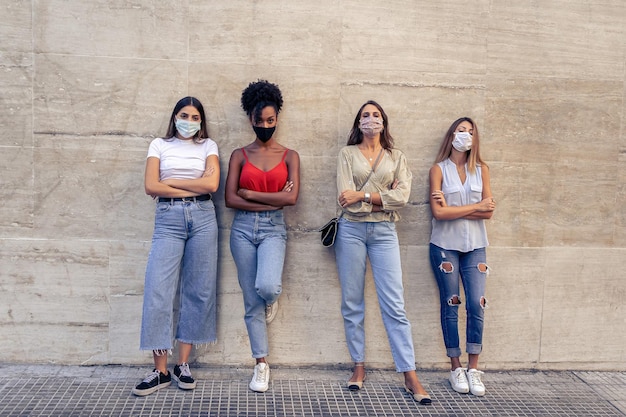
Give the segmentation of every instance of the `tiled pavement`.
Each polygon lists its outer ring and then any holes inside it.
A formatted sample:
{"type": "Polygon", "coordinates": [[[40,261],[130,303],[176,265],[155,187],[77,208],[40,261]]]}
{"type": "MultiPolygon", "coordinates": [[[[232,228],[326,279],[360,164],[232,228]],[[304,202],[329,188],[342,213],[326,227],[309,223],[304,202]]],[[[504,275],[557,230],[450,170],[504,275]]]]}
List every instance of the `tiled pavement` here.
{"type": "Polygon", "coordinates": [[[130,390],[149,372],[148,368],[116,366],[69,366],[0,364],[0,416],[240,416],[468,416],[626,416],[626,372],[489,371],[483,376],[488,394],[484,397],[454,393],[448,384],[446,371],[419,371],[419,377],[434,399],[430,406],[417,405],[403,390],[402,377],[392,371],[369,371],[363,390],[352,393],[345,388],[345,381],[351,375],[347,369],[315,369],[273,368],[270,390],[266,394],[252,393],[247,387],[252,369],[191,367],[198,384],[194,391],[182,391],[173,385],[141,399],[132,395],[130,390]]]}

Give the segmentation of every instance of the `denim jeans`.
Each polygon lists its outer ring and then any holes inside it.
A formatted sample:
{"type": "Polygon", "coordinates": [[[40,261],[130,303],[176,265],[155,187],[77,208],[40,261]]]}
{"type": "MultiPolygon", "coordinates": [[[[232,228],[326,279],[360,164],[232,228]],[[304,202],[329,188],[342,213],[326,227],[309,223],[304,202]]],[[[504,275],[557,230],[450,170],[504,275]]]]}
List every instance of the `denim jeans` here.
{"type": "Polygon", "coordinates": [[[441,324],[447,356],[453,358],[460,357],[461,353],[458,330],[458,310],[460,303],[460,279],[463,284],[466,301],[467,322],[466,329],[466,351],[470,354],[480,354],[482,350],[482,343],[485,301],[484,296],[488,271],[485,248],[480,248],[466,253],[453,250],[447,250],[430,243],[430,262],[440,291],[440,304],[441,324]]]}
{"type": "Polygon", "coordinates": [[[216,293],[217,271],[218,230],[213,201],[192,202],[158,202],[156,208],[154,232],[146,269],[140,349],[145,350],[161,350],[171,349],[173,341],[174,305],[177,289],[179,289],[180,304],[175,339],[181,342],[192,344],[212,343],[216,341],[216,293]]]}
{"type": "Polygon", "coordinates": [[[278,298],[282,290],[282,275],[286,246],[287,234],[282,210],[256,212],[241,210],[237,210],[233,220],[230,238],[230,249],[237,268],[238,278],[243,295],[245,310],[244,318],[249,336],[253,358],[262,358],[268,356],[269,348],[265,312],[266,305],[273,304],[278,298]]]}
{"type": "Polygon", "coordinates": [[[345,334],[350,355],[354,362],[363,362],[365,358],[365,336],[364,325],[365,307],[364,290],[367,258],[369,258],[383,321],[386,331],[397,372],[404,372],[416,369],[411,326],[406,316],[404,301],[401,262],[397,233],[393,222],[351,222],[341,218],[335,244],[336,261],[342,292],[342,303],[341,310],[344,320],[345,334]]]}

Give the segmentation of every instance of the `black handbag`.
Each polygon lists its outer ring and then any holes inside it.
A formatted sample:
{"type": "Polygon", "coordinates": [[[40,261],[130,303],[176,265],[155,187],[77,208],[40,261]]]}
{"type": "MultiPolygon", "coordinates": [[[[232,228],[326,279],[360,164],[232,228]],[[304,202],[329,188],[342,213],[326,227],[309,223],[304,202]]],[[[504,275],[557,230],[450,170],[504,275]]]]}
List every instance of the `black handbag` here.
{"type": "Polygon", "coordinates": [[[321,242],[324,247],[329,247],[334,245],[336,236],[337,235],[338,225],[339,220],[344,214],[342,211],[341,215],[332,219],[318,230],[321,232],[321,242]]]}
{"type": "MultiPolygon", "coordinates": [[[[336,236],[338,231],[339,221],[345,212],[344,211],[337,217],[333,218],[327,223],[318,230],[321,234],[321,242],[324,247],[330,247],[334,245],[336,236]]],[[[384,149],[381,150],[367,178],[362,184],[365,185],[373,173],[383,153],[384,149]]],[[[360,191],[362,187],[361,187],[356,191],[360,191]]]]}

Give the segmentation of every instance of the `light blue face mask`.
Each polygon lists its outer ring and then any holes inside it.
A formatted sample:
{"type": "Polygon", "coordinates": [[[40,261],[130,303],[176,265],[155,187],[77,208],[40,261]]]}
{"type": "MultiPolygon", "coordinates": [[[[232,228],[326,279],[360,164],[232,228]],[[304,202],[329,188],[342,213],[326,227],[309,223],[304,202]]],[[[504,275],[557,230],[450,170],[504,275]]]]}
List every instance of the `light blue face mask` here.
{"type": "Polygon", "coordinates": [[[177,130],[179,134],[185,138],[190,138],[196,134],[200,130],[201,126],[201,122],[196,122],[179,119],[176,119],[175,124],[177,130]]]}

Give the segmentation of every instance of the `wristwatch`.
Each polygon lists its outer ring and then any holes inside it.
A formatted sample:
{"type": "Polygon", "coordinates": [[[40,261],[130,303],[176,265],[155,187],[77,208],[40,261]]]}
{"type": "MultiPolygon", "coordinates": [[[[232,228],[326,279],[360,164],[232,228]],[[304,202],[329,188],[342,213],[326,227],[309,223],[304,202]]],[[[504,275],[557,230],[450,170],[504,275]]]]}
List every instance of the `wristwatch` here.
{"type": "Polygon", "coordinates": [[[369,192],[365,192],[364,195],[364,202],[369,203],[371,202],[371,194],[369,192]]]}

